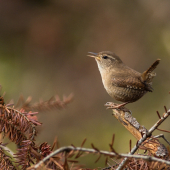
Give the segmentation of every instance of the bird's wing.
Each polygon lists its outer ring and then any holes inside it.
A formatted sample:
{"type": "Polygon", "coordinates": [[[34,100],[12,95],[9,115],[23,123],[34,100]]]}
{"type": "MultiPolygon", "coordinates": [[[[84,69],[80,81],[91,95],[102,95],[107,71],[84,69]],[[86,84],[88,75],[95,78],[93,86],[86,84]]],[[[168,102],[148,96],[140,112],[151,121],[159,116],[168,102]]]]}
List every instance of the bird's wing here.
{"type": "Polygon", "coordinates": [[[153,90],[151,86],[151,84],[146,84],[146,83],[141,81],[141,74],[137,72],[131,72],[131,74],[128,74],[128,71],[126,76],[120,74],[112,77],[112,81],[111,79],[113,85],[116,86],[121,87],[134,89],[139,90],[151,91],[153,90]]]}

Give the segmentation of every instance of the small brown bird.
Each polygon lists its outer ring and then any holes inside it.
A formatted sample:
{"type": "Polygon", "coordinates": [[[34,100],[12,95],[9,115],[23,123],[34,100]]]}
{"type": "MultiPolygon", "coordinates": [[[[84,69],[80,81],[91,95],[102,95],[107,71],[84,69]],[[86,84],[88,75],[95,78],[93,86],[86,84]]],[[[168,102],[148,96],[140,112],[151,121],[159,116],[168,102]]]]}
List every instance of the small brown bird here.
{"type": "Polygon", "coordinates": [[[119,57],[115,54],[111,52],[107,51],[102,51],[104,52],[95,53],[91,52],[90,51],[88,56],[93,57],[94,57],[97,63],[101,76],[103,84],[107,92],[110,96],[118,101],[125,102],[122,104],[116,105],[116,106],[112,104],[106,106],[110,106],[109,108],[115,109],[126,105],[126,104],[134,102],[141,98],[142,96],[148,92],[152,92],[153,91],[152,84],[152,79],[157,75],[152,71],[156,68],[160,61],[160,59],[157,59],[147,70],[142,73],[140,73],[136,71],[125,65],[119,57]]]}

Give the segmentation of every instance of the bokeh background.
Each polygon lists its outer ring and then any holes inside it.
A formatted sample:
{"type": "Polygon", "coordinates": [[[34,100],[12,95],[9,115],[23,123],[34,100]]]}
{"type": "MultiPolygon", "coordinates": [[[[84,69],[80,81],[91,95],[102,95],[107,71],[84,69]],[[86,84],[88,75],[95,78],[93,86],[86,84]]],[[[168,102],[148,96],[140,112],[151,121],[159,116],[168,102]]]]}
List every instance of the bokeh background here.
{"type": "MultiPolygon", "coordinates": [[[[46,100],[57,93],[62,99],[63,94],[68,95],[74,92],[74,101],[64,110],[60,111],[56,110],[39,114],[39,119],[43,124],[37,137],[37,144],[41,143],[45,141],[52,144],[55,137],[57,137],[61,146],[73,144],[79,147],[84,138],[87,138],[86,147],[90,147],[92,142],[98,148],[104,150],[109,150],[108,144],[111,142],[112,134],[116,135],[114,146],[117,152],[127,153],[129,150],[129,140],[132,139],[132,145],[135,145],[136,141],[132,135],[111,115],[111,110],[106,110],[104,104],[109,101],[114,101],[106,92],[102,84],[100,75],[95,60],[86,56],[88,51],[97,52],[108,50],[115,52],[127,65],[140,72],[146,70],[158,57],[162,61],[156,70],[157,75],[153,83],[154,92],[146,94],[143,98],[136,102],[127,105],[139,122],[147,128],[150,128],[158,119],[156,113],[157,109],[161,114],[164,112],[163,105],[170,107],[169,100],[170,68],[170,1],[166,0],[162,1],[158,0],[140,0],[136,1],[128,0],[103,0],[94,1],[86,0],[82,1],[74,0],[70,1],[54,0],[19,0],[15,1],[11,0],[0,0],[0,83],[2,86],[1,94],[6,91],[5,99],[8,103],[12,98],[15,104],[21,93],[26,97],[33,96],[33,102],[37,101],[41,98],[46,100]]],[[[97,157],[93,156],[88,160],[83,158],[80,162],[90,168],[99,167],[104,167],[104,162],[96,164],[93,163],[97,157]]],[[[166,120],[160,127],[170,131],[169,120],[166,120]]],[[[164,135],[170,140],[169,134],[164,135]]],[[[153,134],[161,134],[158,131],[153,134]]]]}

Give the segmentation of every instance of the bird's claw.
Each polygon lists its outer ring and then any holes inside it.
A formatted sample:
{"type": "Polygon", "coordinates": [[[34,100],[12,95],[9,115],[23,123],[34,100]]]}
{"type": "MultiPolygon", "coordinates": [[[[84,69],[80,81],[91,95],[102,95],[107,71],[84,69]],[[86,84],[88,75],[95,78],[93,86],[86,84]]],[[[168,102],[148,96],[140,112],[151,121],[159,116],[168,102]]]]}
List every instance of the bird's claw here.
{"type": "Polygon", "coordinates": [[[121,110],[125,112],[130,112],[130,113],[132,112],[121,104],[117,104],[112,102],[107,102],[104,106],[108,107],[105,109],[114,109],[121,110]]]}
{"type": "Polygon", "coordinates": [[[116,104],[112,102],[107,102],[104,106],[108,107],[105,109],[116,109],[117,104],[116,104]]]}

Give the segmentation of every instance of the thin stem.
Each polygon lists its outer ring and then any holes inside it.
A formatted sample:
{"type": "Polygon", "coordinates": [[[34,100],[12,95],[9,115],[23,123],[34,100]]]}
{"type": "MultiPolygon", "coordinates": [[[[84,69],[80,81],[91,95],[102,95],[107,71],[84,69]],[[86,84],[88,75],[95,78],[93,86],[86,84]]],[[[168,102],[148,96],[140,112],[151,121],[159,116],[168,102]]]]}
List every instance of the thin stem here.
{"type": "Polygon", "coordinates": [[[92,153],[101,154],[106,156],[110,156],[113,157],[113,156],[121,158],[119,157],[126,157],[130,158],[143,159],[145,160],[158,162],[168,164],[166,165],[170,165],[170,161],[168,161],[154,157],[141,155],[137,155],[123,154],[117,154],[113,152],[103,151],[102,150],[98,151],[94,149],[85,148],[69,146],[65,146],[67,147],[62,147],[58,149],[53,152],[37,163],[34,167],[35,169],[39,167],[42,164],[48,160],[52,157],[60,153],[65,152],[69,152],[73,150],[74,151],[80,151],[88,153],[92,153]]]}

